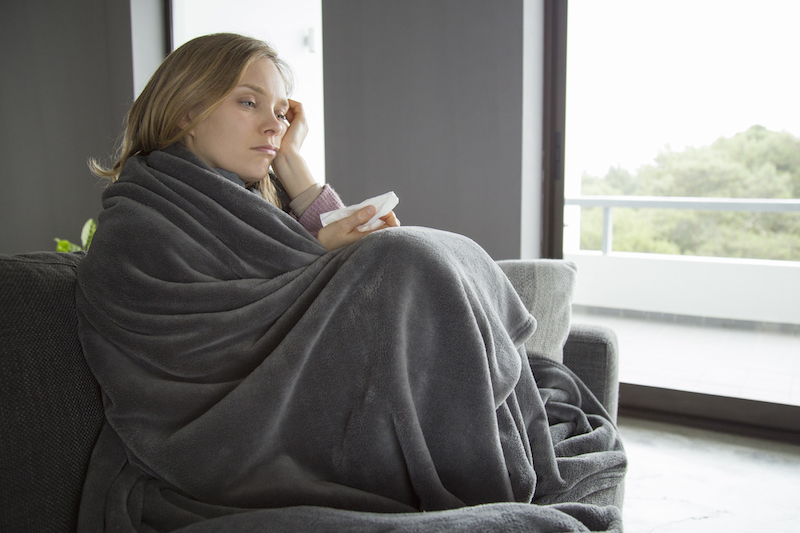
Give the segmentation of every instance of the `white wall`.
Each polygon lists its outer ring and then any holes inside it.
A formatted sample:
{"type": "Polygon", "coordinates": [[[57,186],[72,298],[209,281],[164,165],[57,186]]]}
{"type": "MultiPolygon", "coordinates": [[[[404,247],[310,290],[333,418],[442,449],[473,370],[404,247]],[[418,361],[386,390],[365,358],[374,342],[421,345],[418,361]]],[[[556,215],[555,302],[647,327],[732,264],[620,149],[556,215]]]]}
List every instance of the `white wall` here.
{"type": "Polygon", "coordinates": [[[173,44],[175,48],[194,37],[217,32],[231,32],[243,34],[266,41],[275,47],[280,57],[291,66],[295,79],[295,89],[291,98],[302,102],[309,119],[309,133],[303,145],[303,154],[315,178],[321,182],[325,181],[324,103],[322,36],[322,13],[321,0],[173,0],[173,44]]]}
{"type": "Polygon", "coordinates": [[[522,67],[523,71],[522,90],[522,164],[520,206],[520,259],[535,259],[541,257],[541,247],[543,226],[542,213],[542,195],[543,97],[543,68],[544,46],[543,32],[544,16],[544,0],[523,0],[523,46],[522,67]]]}
{"type": "Polygon", "coordinates": [[[133,69],[133,84],[134,98],[138,96],[144,88],[152,75],[164,59],[169,51],[169,44],[167,40],[164,0],[135,0],[130,3],[131,32],[133,69]]]}
{"type": "Polygon", "coordinates": [[[800,324],[800,262],[676,256],[649,254],[615,253],[604,256],[597,252],[566,253],[564,258],[578,264],[578,280],[574,303],[580,305],[704,317],[785,324],[800,324]]]}

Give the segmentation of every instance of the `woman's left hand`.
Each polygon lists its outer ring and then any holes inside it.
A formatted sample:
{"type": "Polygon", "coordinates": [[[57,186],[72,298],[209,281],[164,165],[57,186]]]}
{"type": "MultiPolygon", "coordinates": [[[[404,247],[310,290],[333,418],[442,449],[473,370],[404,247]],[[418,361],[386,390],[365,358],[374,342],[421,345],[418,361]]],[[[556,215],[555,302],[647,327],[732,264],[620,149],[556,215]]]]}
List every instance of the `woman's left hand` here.
{"type": "Polygon", "coordinates": [[[288,128],[281,141],[281,147],[280,151],[289,154],[296,153],[297,155],[308,133],[308,126],[307,119],[302,104],[297,101],[289,99],[289,108],[285,114],[286,120],[289,124],[288,128]]]}
{"type": "Polygon", "coordinates": [[[300,149],[308,133],[308,126],[302,103],[289,99],[289,108],[286,113],[286,119],[289,123],[288,129],[282,138],[279,151],[272,163],[272,168],[289,196],[292,199],[316,183],[305,161],[300,154],[300,149]]]}
{"type": "Polygon", "coordinates": [[[399,227],[400,223],[393,211],[379,219],[385,223],[378,228],[372,229],[367,228],[363,225],[369,221],[371,217],[375,215],[376,208],[370,205],[361,209],[352,215],[332,223],[322,228],[319,232],[317,238],[328,250],[333,250],[356,242],[373,232],[390,227],[399,227]]]}

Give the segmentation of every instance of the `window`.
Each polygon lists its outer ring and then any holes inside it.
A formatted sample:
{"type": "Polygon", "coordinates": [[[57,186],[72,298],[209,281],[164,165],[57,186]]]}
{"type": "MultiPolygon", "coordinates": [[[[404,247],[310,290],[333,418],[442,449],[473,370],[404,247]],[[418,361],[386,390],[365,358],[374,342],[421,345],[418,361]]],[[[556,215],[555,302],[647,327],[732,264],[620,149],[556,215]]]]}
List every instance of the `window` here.
{"type": "Polygon", "coordinates": [[[656,0],[571,0],[568,13],[565,151],[565,257],[578,262],[580,273],[575,308],[595,321],[636,321],[633,333],[670,323],[695,329],[676,334],[663,329],[651,330],[638,340],[627,336],[623,322],[608,322],[620,335],[622,350],[621,380],[628,383],[800,406],[800,307],[800,177],[800,107],[796,105],[800,58],[795,26],[800,17],[800,3],[789,1],[744,2],[656,0]],[[717,210],[715,202],[706,202],[703,209],[663,202],[623,208],[616,204],[591,208],[577,200],[606,195],[755,199],[775,200],[785,212],[758,213],[753,205],[742,205],[740,211],[717,210]],[[671,342],[678,337],[696,349],[691,353],[671,342]],[[700,340],[700,332],[718,331],[716,340],[700,340]],[[747,331],[761,337],[738,340],[747,331]]]}

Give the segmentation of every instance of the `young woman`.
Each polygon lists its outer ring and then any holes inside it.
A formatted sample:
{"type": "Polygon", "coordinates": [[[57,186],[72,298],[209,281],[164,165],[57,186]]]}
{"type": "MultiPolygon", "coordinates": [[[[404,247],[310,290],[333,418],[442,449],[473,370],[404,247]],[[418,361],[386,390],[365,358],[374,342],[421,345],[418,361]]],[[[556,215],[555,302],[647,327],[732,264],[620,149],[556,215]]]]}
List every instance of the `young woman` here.
{"type": "MultiPolygon", "coordinates": [[[[370,232],[360,224],[374,216],[374,207],[367,207],[347,219],[321,229],[319,214],[343,207],[340,199],[330,187],[321,187],[312,176],[300,152],[308,127],[302,104],[287,97],[292,88],[290,69],[267,43],[237,35],[217,34],[194,40],[163,62],[129,112],[125,134],[118,159],[111,169],[105,169],[94,160],[89,164],[98,176],[118,179],[127,160],[134,155],[143,156],[179,143],[223,176],[259,192],[266,200],[283,209],[283,202],[306,229],[330,250],[355,242],[370,232]]],[[[393,212],[383,217],[386,227],[399,225],[393,212]]]]}
{"type": "Polygon", "coordinates": [[[554,396],[538,388],[523,346],[536,324],[495,262],[471,239],[431,229],[400,227],[393,212],[383,218],[385,229],[364,228],[375,208],[367,208],[321,229],[318,214],[343,205],[331,188],[316,185],[298,151],[308,128],[301,104],[288,98],[288,70],[265,43],[237,35],[221,34],[196,38],[169,55],[131,108],[120,157],[110,170],[94,164],[95,171],[111,178],[91,250],[79,265],[76,298],[81,344],[103,394],[106,422],[95,447],[86,479],[78,527],[80,531],[303,531],[430,530],[458,521],[470,530],[508,531],[509,517],[525,527],[555,523],[562,531],[617,523],[618,511],[568,505],[562,509],[528,504],[583,500],[618,484],[625,468],[615,429],[596,400],[569,372],[552,362],[536,362],[538,380],[567,392],[554,396]],[[562,428],[551,437],[548,416],[555,407],[562,428]],[[510,501],[474,510],[471,505],[510,501]]]}

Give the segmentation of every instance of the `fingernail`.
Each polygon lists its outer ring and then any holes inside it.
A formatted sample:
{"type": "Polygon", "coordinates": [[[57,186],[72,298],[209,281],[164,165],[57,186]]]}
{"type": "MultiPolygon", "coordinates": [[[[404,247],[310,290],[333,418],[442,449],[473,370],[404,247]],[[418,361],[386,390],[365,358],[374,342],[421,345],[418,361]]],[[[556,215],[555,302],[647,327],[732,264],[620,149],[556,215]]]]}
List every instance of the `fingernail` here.
{"type": "Polygon", "coordinates": [[[369,224],[364,224],[355,228],[361,232],[365,232],[377,229],[385,225],[385,221],[379,219],[369,224]]]}

